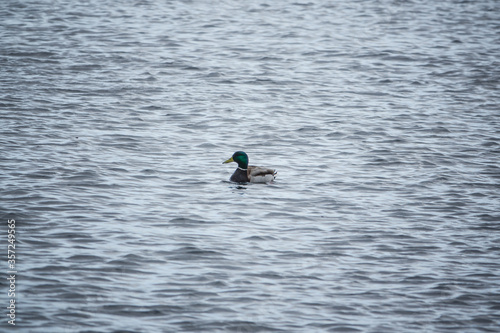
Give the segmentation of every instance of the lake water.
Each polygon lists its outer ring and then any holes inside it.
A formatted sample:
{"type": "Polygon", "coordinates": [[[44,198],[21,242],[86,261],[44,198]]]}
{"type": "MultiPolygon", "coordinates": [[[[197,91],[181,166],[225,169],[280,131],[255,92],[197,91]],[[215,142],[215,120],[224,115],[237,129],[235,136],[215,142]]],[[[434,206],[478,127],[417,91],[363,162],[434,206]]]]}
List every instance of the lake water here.
{"type": "MultiPolygon", "coordinates": [[[[16,332],[500,332],[500,2],[494,0],[466,1],[320,1],[159,1],[79,1],[7,0],[0,3],[0,140],[1,152],[0,197],[2,276],[7,276],[7,220],[16,219],[16,332]],[[227,181],[237,165],[221,163],[239,149],[247,152],[252,164],[278,169],[278,179],[272,184],[234,184],[227,181]]],[[[1,331],[13,330],[7,315],[9,280],[1,279],[1,331]]]]}

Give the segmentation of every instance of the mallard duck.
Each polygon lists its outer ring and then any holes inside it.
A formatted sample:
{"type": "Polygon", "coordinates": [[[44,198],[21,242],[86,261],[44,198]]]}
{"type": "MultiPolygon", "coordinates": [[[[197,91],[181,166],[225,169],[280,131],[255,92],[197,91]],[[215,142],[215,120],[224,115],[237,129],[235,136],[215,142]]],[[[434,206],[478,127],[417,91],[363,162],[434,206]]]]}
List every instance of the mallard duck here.
{"type": "Polygon", "coordinates": [[[223,164],[228,163],[235,162],[239,165],[230,178],[230,181],[235,182],[269,183],[275,179],[277,172],[276,170],[262,167],[248,165],[249,161],[248,155],[242,151],[238,151],[233,154],[231,158],[223,162],[223,164]]]}

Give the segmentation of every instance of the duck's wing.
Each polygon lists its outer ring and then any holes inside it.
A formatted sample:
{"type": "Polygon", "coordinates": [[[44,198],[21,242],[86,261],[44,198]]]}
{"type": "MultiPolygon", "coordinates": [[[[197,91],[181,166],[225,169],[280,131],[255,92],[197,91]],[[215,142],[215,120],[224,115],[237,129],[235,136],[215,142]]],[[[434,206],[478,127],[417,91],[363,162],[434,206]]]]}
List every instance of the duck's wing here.
{"type": "Polygon", "coordinates": [[[248,166],[248,170],[247,172],[250,182],[257,183],[265,183],[273,181],[275,178],[277,173],[276,170],[262,167],[254,166],[248,166]]]}

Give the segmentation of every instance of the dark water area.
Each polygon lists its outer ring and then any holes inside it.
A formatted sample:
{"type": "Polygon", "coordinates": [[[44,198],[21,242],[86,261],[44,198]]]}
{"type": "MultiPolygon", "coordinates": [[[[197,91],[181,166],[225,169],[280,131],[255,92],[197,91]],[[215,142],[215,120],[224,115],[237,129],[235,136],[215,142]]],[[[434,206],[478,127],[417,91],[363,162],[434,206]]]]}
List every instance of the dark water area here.
{"type": "Polygon", "coordinates": [[[287,2],[255,1],[4,1],[0,3],[0,144],[1,150],[0,199],[2,276],[7,276],[8,219],[16,222],[16,326],[8,324],[9,280],[0,279],[0,331],[43,332],[500,332],[500,1],[321,1],[287,2]],[[247,151],[251,163],[277,169],[278,177],[273,184],[235,184],[228,181],[236,165],[221,164],[237,150],[247,151]]]}

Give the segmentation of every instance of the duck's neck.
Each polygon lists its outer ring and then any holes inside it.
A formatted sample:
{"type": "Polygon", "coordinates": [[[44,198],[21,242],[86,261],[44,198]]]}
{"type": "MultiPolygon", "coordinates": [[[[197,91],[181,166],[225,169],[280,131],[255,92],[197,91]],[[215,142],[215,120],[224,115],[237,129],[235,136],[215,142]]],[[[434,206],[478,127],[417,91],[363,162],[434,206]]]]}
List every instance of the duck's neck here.
{"type": "Polygon", "coordinates": [[[238,162],[238,169],[246,171],[248,168],[248,163],[240,162],[238,162]]]}

